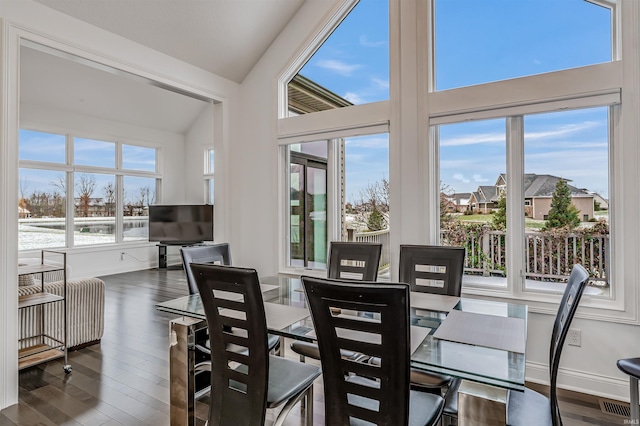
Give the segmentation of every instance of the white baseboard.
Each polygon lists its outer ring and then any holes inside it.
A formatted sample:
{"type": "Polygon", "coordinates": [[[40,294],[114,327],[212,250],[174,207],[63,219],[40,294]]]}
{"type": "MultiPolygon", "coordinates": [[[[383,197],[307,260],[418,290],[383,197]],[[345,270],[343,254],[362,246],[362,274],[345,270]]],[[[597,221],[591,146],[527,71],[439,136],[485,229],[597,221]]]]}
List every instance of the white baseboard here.
{"type": "MultiPolygon", "coordinates": [[[[565,368],[560,368],[558,372],[558,387],[562,389],[578,392],[621,401],[629,402],[629,381],[620,378],[601,375],[565,368]]],[[[526,362],[526,380],[535,383],[549,385],[549,368],[547,364],[532,362],[526,362]]]]}

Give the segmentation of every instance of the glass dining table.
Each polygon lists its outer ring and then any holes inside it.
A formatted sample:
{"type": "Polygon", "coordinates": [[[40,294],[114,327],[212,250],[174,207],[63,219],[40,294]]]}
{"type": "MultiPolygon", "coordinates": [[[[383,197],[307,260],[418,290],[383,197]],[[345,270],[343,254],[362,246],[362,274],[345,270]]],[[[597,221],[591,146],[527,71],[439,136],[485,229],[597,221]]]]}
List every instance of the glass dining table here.
{"type": "MultiPolygon", "coordinates": [[[[411,351],[411,365],[413,369],[448,375],[463,379],[459,393],[458,424],[464,424],[467,417],[477,424],[506,420],[507,391],[524,391],[525,380],[526,336],[528,309],[526,305],[494,301],[410,292],[411,351]],[[487,419],[478,418],[479,409],[487,419]]],[[[171,425],[195,425],[194,366],[194,337],[197,330],[206,327],[205,315],[199,295],[195,294],[159,303],[155,308],[180,316],[170,323],[170,375],[171,425]]],[[[280,275],[260,279],[269,333],[288,338],[311,342],[316,340],[300,277],[280,275]]]]}

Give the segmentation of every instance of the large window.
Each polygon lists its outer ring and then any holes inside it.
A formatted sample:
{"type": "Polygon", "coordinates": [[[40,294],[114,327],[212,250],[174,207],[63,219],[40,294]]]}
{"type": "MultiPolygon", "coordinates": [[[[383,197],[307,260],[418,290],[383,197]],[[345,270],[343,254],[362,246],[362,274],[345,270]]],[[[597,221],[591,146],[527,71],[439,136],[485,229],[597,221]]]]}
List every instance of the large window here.
{"type": "Polygon", "coordinates": [[[288,112],[294,115],[379,101],[389,99],[389,60],[388,3],[384,1],[360,1],[318,49],[288,85],[289,98],[288,112]]]}
{"type": "Polygon", "coordinates": [[[471,0],[435,0],[435,46],[436,90],[443,90],[595,64],[612,60],[612,10],[584,0],[541,0],[537,1],[471,0]]]}
{"type": "Polygon", "coordinates": [[[465,283],[484,286],[506,286],[510,266],[522,264],[525,290],[561,292],[574,264],[579,263],[588,269],[592,278],[587,294],[609,297],[611,275],[609,221],[609,107],[601,107],[538,114],[439,126],[435,134],[439,135],[440,169],[440,208],[441,240],[443,244],[466,247],[465,283]],[[523,214],[522,220],[513,220],[517,214],[523,214]],[[508,208],[516,208],[509,219],[508,208]],[[513,148],[507,156],[507,143],[513,148]],[[513,202],[512,196],[520,197],[518,202],[513,202]],[[513,196],[508,187],[517,190],[513,196]],[[511,255],[523,258],[509,260],[511,255]]]}
{"type": "Polygon", "coordinates": [[[18,202],[19,222],[19,250],[59,247],[69,247],[133,241],[148,241],[148,206],[156,201],[156,187],[160,177],[157,171],[157,149],[110,141],[104,141],[23,129],[19,135],[19,198],[18,202]]]}
{"type": "Polygon", "coordinates": [[[326,269],[328,242],[333,240],[371,242],[379,242],[383,244],[380,275],[386,275],[389,265],[389,193],[388,134],[376,134],[364,136],[340,138],[289,145],[288,181],[289,185],[287,202],[289,235],[288,246],[289,259],[285,265],[296,268],[326,269]],[[335,200],[335,204],[328,204],[330,199],[335,200]]]}
{"type": "Polygon", "coordinates": [[[214,204],[214,172],[215,168],[214,165],[214,161],[215,157],[213,149],[207,149],[205,152],[205,169],[204,173],[205,187],[205,199],[208,204],[214,204]]]}
{"type": "Polygon", "coordinates": [[[467,253],[465,271],[467,275],[474,275],[475,280],[487,285],[506,286],[506,257],[511,252],[506,245],[506,221],[501,221],[500,210],[504,204],[506,192],[505,174],[506,168],[506,149],[505,118],[439,126],[440,176],[440,218],[441,242],[446,245],[464,246],[467,253]]]}

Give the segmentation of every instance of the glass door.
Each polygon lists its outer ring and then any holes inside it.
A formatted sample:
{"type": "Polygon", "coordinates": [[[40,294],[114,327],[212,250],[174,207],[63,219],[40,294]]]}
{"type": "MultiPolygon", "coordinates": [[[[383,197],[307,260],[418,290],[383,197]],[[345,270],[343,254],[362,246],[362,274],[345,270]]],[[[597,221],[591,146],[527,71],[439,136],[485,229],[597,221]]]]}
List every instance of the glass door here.
{"type": "Polygon", "coordinates": [[[325,161],[313,159],[306,155],[291,151],[290,179],[290,266],[318,269],[326,269],[327,255],[327,165],[325,161]]]}

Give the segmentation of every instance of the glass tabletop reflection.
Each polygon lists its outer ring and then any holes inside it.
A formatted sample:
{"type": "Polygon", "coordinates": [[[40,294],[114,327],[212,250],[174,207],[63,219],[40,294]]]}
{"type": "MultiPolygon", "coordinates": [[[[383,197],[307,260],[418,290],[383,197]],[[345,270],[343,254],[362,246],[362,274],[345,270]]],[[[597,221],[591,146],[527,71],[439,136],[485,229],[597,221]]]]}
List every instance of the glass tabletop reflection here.
{"type": "MultiPolygon", "coordinates": [[[[486,384],[514,390],[524,390],[525,372],[525,353],[514,352],[505,350],[439,339],[432,336],[444,322],[450,307],[440,309],[436,306],[426,306],[415,307],[412,303],[410,325],[430,328],[429,334],[411,355],[412,367],[423,371],[445,374],[486,384]]],[[[260,278],[264,303],[303,308],[307,308],[306,300],[301,281],[299,277],[281,275],[260,278]]],[[[524,336],[525,342],[528,310],[526,305],[466,298],[462,298],[452,304],[454,310],[478,314],[522,319],[524,323],[524,336]]],[[[198,294],[182,297],[157,304],[157,309],[183,316],[205,319],[204,310],[198,294]]],[[[277,329],[268,328],[270,333],[294,339],[311,342],[315,341],[312,318],[308,316],[285,327],[277,329]]]]}

